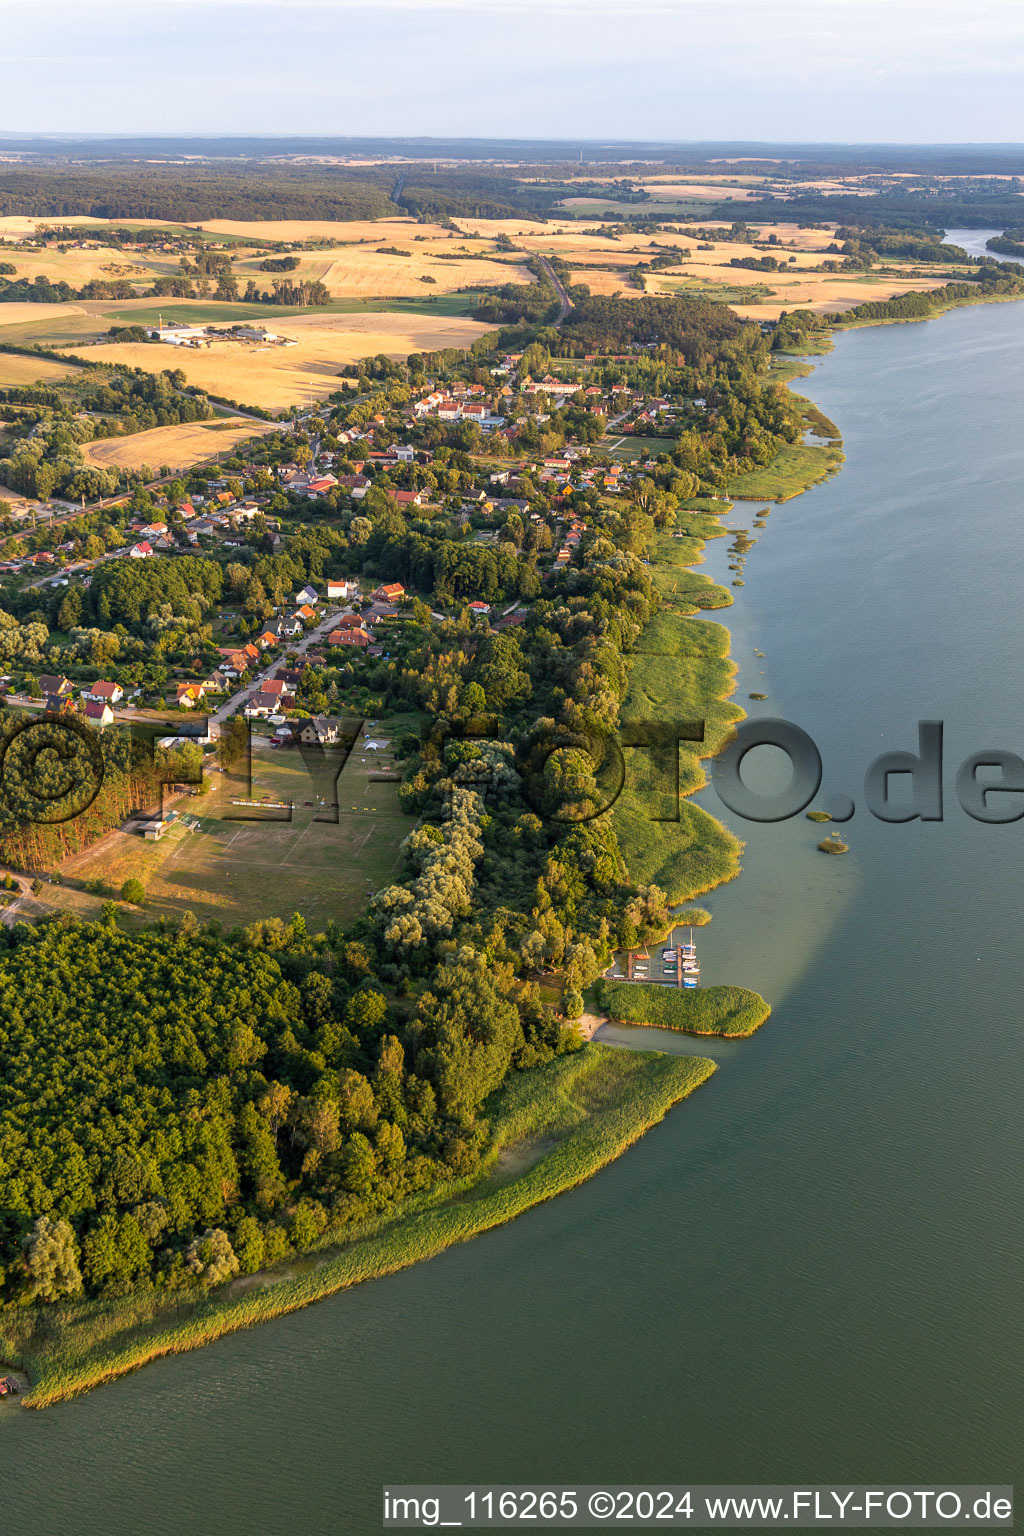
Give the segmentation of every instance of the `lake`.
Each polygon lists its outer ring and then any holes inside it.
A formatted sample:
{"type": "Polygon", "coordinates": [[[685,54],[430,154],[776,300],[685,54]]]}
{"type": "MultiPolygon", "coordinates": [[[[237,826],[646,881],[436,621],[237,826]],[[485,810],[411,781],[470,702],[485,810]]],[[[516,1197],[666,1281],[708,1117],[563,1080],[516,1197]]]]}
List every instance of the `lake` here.
{"type": "MultiPolygon", "coordinates": [[[[1022,1020],[1022,825],[982,826],[961,812],[953,791],[956,764],[979,747],[1024,751],[1024,553],[1024,304],[961,309],[930,322],[845,333],[803,387],[842,429],[848,461],[839,477],[772,511],[748,558],[729,622],[741,668],[737,697],[750,711],[787,717],[813,736],[825,764],[824,791],[856,800],[843,859],[817,854],[818,829],[803,818],[768,827],[724,817],[748,843],[742,877],[707,899],[715,920],[698,935],[705,978],[755,985],[776,1007],[757,1037],[722,1048],[717,1076],[611,1167],[579,1189],[435,1260],[193,1354],[164,1361],[58,1409],[0,1416],[0,1480],[12,1529],[22,1536],[376,1531],[384,1481],[799,1482],[1012,1482],[1021,1462],[1022,1020]],[[918,719],[946,722],[946,820],[890,825],[864,810],[863,771],[881,751],[916,748],[918,719]]],[[[708,572],[731,580],[722,539],[708,546],[708,572]]],[[[754,506],[738,505],[725,521],[750,529],[754,506]]],[[[722,814],[712,788],[702,802],[722,814]]]]}

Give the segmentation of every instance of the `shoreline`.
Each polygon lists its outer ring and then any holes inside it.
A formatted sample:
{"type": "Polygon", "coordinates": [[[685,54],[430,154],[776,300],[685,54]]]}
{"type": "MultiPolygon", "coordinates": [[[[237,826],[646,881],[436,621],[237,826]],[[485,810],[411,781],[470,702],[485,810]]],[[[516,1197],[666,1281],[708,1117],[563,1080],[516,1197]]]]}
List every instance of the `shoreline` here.
{"type": "MultiPolygon", "coordinates": [[[[717,1070],[709,1058],[636,1051],[590,1042],[579,1051],[521,1075],[521,1081],[500,1090],[501,1103],[494,1116],[492,1145],[477,1175],[399,1209],[280,1267],[229,1283],[223,1295],[136,1293],[104,1303],[69,1304],[67,1325],[56,1349],[35,1355],[28,1340],[16,1342],[18,1318],[0,1318],[0,1353],[30,1379],[19,1406],[41,1409],[131,1372],[157,1358],[198,1348],[239,1329],[286,1315],[356,1284],[398,1271],[491,1229],[584,1182],[626,1150],[717,1070]],[[577,1122],[567,1129],[560,1122],[572,1086],[587,1085],[577,1122]],[[507,1105],[535,1098],[525,1130],[505,1123],[507,1105]],[[598,1078],[614,1085],[604,1100],[593,1092],[598,1078]]],[[[708,783],[702,761],[715,755],[745,711],[732,700],[739,668],[731,656],[732,636],[726,624],[702,619],[734,602],[731,591],[699,573],[708,539],[736,534],[720,522],[734,507],[734,497],[727,486],[723,502],[700,496],[689,510],[693,530],[678,526],[661,540],[651,568],[663,602],[640,638],[661,636],[667,649],[632,652],[627,704],[638,673],[646,666],[656,681],[660,668],[676,692],[682,674],[695,692],[690,704],[711,726],[680,779],[677,847],[672,852],[674,884],[665,886],[672,907],[680,907],[738,876],[743,845],[723,824],[689,799],[708,783]]],[[[699,1038],[749,1038],[771,1012],[758,994],[746,994],[764,1014],[743,1030],[667,1028],[699,1038]]],[[[786,501],[824,478],[835,459],[825,453],[832,444],[798,446],[823,457],[824,468],[788,494],[750,496],[749,500],[786,501]]]]}
{"type": "MultiPolygon", "coordinates": [[[[194,1301],[194,1316],[161,1321],[157,1314],[139,1324],[140,1336],[128,1344],[112,1342],[125,1329],[112,1329],[112,1340],[62,1360],[59,1355],[35,1357],[12,1347],[0,1319],[0,1354],[20,1360],[17,1368],[31,1383],[16,1405],[40,1410],[140,1368],[153,1360],[201,1347],[230,1333],[291,1313],[364,1281],[389,1275],[502,1225],[591,1178],[621,1154],[713,1075],[717,1065],[707,1058],[623,1051],[597,1043],[521,1075],[521,1080],[502,1090],[495,1116],[496,1132],[490,1153],[476,1180],[453,1185],[434,1203],[409,1201],[404,1209],[321,1251],[297,1275],[294,1257],[281,1267],[288,1272],[275,1281],[271,1270],[245,1277],[245,1287],[194,1301]],[[503,1165],[513,1176],[502,1180],[503,1165]],[[540,1158],[528,1158],[540,1146],[540,1158]]],[[[92,1303],[94,1315],[117,1309],[92,1303]]],[[[171,1302],[177,1312],[190,1301],[179,1297],[171,1302]]]]}

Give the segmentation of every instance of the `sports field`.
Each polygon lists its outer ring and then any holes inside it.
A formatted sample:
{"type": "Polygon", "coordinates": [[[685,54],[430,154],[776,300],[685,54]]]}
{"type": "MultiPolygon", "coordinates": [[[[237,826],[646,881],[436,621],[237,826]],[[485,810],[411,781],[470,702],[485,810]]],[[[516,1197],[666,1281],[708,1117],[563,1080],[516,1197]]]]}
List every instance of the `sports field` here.
{"type": "MultiPolygon", "coordinates": [[[[241,777],[212,772],[210,794],[178,798],[174,808],[198,829],[172,829],[158,842],[148,842],[137,835],[117,832],[62,867],[62,878],[77,883],[99,879],[116,892],[128,877],[140,878],[147,892],[139,921],[162,915],[178,919],[188,909],[202,920],[217,919],[228,927],[275,915],[287,919],[298,910],[313,928],[321,928],[331,919],[345,924],[365,910],[368,895],[394,878],[400,867],[399,845],[415,824],[398,809],[396,783],[371,782],[371,775],[388,771],[390,756],[354,749],[337,783],[338,822],[318,821],[317,797],[334,798],[334,790],[310,777],[296,748],[270,749],[268,740],[254,736],[251,792],[241,777]],[[261,819],[282,816],[276,802],[294,802],[291,820],[261,819]],[[253,800],[258,804],[233,805],[234,800],[253,800]]],[[[46,889],[47,900],[78,910],[106,899],[104,895],[86,896],[71,886],[46,889]]]]}

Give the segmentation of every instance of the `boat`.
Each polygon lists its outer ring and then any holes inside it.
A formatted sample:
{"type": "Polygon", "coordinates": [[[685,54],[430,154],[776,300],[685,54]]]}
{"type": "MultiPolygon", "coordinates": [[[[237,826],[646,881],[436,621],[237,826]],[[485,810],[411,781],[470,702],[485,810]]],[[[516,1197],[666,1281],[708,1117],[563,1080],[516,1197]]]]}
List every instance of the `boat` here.
{"type": "Polygon", "coordinates": [[[689,931],[688,941],[678,944],[678,961],[683,987],[694,988],[699,985],[700,971],[692,927],[689,931]]]}

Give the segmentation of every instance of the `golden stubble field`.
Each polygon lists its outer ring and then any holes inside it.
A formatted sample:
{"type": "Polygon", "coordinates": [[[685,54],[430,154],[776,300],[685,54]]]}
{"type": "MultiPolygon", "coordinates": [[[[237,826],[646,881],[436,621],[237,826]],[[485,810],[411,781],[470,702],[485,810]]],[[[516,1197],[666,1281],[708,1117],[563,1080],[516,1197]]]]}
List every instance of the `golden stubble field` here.
{"type": "Polygon", "coordinates": [[[156,468],[167,464],[173,471],[182,470],[231,449],[241,441],[276,430],[274,424],[232,417],[204,423],[199,422],[161,427],[129,436],[98,440],[82,446],[82,457],[88,465],[98,468],[138,469],[147,466],[156,468]]]}
{"type": "Polygon", "coordinates": [[[243,405],[279,410],[323,396],[346,387],[338,375],[342,365],[381,353],[398,358],[413,352],[468,346],[489,327],[465,318],[423,314],[362,313],[338,315],[313,312],[276,321],[270,313],[266,322],[277,334],[294,338],[295,346],[253,346],[224,341],[198,350],[140,343],[92,345],[81,354],[91,360],[123,364],[153,372],[181,368],[190,383],[243,405]]]}
{"type": "Polygon", "coordinates": [[[760,222],[755,226],[765,238],[774,233],[779,243],[769,251],[783,263],[782,270],[765,272],[730,266],[731,259],[766,253],[741,242],[713,241],[713,250],[698,250],[698,242],[680,233],[628,234],[610,238],[567,224],[534,225],[528,230],[519,220],[461,221],[459,226],[482,232],[503,230],[528,252],[560,257],[573,267],[573,281],[588,285],[593,293],[638,298],[642,291],[627,284],[626,270],[657,255],[659,249],[676,243],[692,253],[682,264],[646,275],[648,294],[703,293],[714,299],[716,289],[771,288],[772,298],[752,297],[750,304],[732,301],[737,312],[749,318],[776,319],[783,310],[806,308],[821,312],[842,311],[868,301],[887,298],[915,289],[937,288],[949,280],[950,274],[945,268],[923,268],[906,262],[904,270],[924,271],[923,276],[822,273],[820,269],[835,232],[831,229],[802,229],[794,224],[760,222]]]}
{"type": "Polygon", "coordinates": [[[14,279],[44,276],[53,283],[64,282],[77,289],[94,280],[107,281],[125,280],[148,289],[156,277],[176,274],[179,270],[179,258],[167,255],[156,257],[138,252],[123,252],[110,247],[72,248],[62,252],[54,247],[41,250],[22,250],[16,246],[5,250],[0,246],[0,258],[16,267],[14,279]]]}
{"type": "Polygon", "coordinates": [[[475,251],[476,242],[444,241],[413,243],[399,240],[393,248],[410,251],[408,257],[385,253],[371,244],[299,255],[299,267],[287,275],[261,272],[259,256],[237,262],[236,271],[241,282],[251,277],[261,288],[270,288],[275,278],[322,281],[334,298],[417,297],[452,292],[470,287],[495,286],[508,282],[529,283],[535,280],[523,263],[497,257],[475,251]],[[465,259],[443,259],[441,252],[467,252],[465,259]]]}
{"type": "Polygon", "coordinates": [[[0,352],[0,387],[19,386],[29,386],[39,383],[47,383],[73,377],[81,372],[72,365],[64,364],[45,358],[36,358],[0,352]]]}

